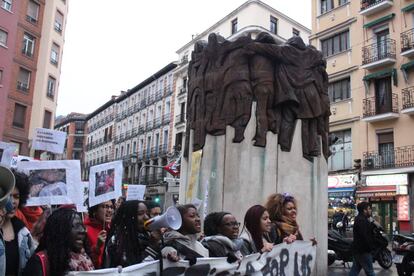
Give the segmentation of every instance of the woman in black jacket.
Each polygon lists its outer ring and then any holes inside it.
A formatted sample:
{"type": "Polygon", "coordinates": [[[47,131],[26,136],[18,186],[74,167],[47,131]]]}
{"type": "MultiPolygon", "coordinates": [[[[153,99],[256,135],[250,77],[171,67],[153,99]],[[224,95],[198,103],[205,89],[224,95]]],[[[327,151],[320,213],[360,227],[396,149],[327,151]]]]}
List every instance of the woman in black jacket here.
{"type": "Polygon", "coordinates": [[[238,260],[242,258],[242,254],[240,253],[240,249],[244,241],[238,238],[240,224],[232,214],[227,212],[213,212],[206,216],[204,223],[204,233],[206,237],[202,241],[203,246],[209,250],[209,257],[228,257],[230,262],[238,260]]]}

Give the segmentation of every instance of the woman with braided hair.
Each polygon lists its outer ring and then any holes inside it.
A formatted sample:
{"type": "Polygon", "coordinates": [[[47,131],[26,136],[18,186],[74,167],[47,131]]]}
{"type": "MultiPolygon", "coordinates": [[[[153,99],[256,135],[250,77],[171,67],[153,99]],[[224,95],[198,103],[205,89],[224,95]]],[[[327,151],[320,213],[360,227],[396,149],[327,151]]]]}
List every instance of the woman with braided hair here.
{"type": "Polygon", "coordinates": [[[87,253],[88,249],[86,245],[86,232],[80,214],[73,209],[67,208],[61,208],[54,211],[48,218],[38,247],[35,254],[30,258],[23,273],[24,276],[62,276],[71,271],[87,271],[95,269],[87,253]]]}

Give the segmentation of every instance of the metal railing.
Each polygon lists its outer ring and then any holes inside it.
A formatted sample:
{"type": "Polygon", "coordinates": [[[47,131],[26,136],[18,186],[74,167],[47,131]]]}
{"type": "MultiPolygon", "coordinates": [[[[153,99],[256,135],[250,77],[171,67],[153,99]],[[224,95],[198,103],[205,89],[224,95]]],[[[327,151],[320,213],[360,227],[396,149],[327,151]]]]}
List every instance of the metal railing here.
{"type": "Polygon", "coordinates": [[[370,8],[376,5],[382,3],[380,2],[388,1],[386,0],[362,0],[361,3],[361,11],[365,10],[366,9],[370,8]]]}
{"type": "Polygon", "coordinates": [[[414,166],[414,145],[409,145],[411,146],[406,146],[398,147],[388,150],[377,151],[363,152],[363,170],[371,170],[393,168],[397,168],[414,166]]]}
{"type": "Polygon", "coordinates": [[[156,128],[160,126],[161,124],[161,117],[157,117],[156,119],[155,117],[154,124],[154,128],[156,128]]]}
{"type": "Polygon", "coordinates": [[[182,123],[186,122],[185,121],[185,113],[183,113],[178,115],[177,115],[175,119],[175,123],[176,125],[182,123]]]}
{"type": "Polygon", "coordinates": [[[410,50],[414,48],[414,29],[410,29],[400,34],[401,42],[401,52],[404,52],[410,50]]]}
{"type": "Polygon", "coordinates": [[[167,155],[168,151],[168,146],[167,144],[163,144],[159,146],[159,156],[163,156],[167,155]]]}
{"type": "Polygon", "coordinates": [[[156,92],[155,97],[155,101],[159,101],[158,100],[162,99],[163,94],[162,91],[163,90],[160,90],[156,92]]]}
{"type": "Polygon", "coordinates": [[[184,87],[182,85],[179,89],[179,94],[177,95],[182,95],[186,93],[187,91],[188,90],[184,87]]]}
{"type": "Polygon", "coordinates": [[[369,117],[390,112],[397,113],[399,112],[398,105],[398,95],[393,93],[390,93],[391,97],[386,95],[381,99],[377,97],[373,97],[367,98],[363,100],[363,117],[369,117]]]}
{"type": "Polygon", "coordinates": [[[170,113],[166,113],[168,114],[164,114],[162,117],[162,124],[165,125],[170,123],[170,113]]]}
{"type": "Polygon", "coordinates": [[[412,86],[402,90],[402,108],[405,109],[410,108],[414,108],[414,86],[412,86]]]}
{"type": "Polygon", "coordinates": [[[395,40],[388,38],[384,40],[367,46],[362,47],[362,63],[363,65],[382,60],[382,59],[389,58],[396,58],[396,44],[395,40]]]}

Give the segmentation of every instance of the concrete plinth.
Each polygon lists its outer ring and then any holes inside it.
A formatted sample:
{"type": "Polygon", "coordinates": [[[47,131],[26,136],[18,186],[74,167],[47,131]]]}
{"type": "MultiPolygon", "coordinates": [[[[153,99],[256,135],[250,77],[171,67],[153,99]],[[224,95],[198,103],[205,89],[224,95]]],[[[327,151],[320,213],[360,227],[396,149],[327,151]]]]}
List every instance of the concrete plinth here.
{"type": "Polygon", "coordinates": [[[327,163],[323,157],[314,158],[312,163],[302,157],[301,132],[301,121],[297,122],[291,152],[282,152],[277,144],[277,136],[268,131],[267,138],[267,144],[265,148],[254,146],[252,140],[256,132],[255,103],[252,107],[252,115],[245,132],[245,139],[240,143],[233,143],[234,131],[233,127],[228,127],[225,136],[214,136],[208,135],[202,153],[200,164],[195,164],[195,154],[191,152],[192,138],[192,131],[190,135],[190,149],[189,158],[183,160],[181,172],[180,195],[180,203],[191,203],[194,198],[204,200],[199,210],[203,218],[207,213],[215,211],[228,211],[235,215],[239,221],[243,223],[244,215],[248,208],[256,204],[264,204],[269,194],[288,192],[296,198],[298,203],[298,222],[302,233],[305,239],[316,238],[318,243],[316,268],[313,275],[327,275],[327,209],[328,203],[327,184],[328,174],[327,163]],[[194,169],[199,165],[199,170],[194,169]]]}

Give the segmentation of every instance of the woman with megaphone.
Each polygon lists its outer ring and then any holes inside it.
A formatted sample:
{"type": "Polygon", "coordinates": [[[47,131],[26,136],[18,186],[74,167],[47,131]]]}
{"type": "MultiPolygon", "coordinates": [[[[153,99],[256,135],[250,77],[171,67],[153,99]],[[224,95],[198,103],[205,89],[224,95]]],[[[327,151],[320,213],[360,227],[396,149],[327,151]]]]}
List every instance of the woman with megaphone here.
{"type": "Polygon", "coordinates": [[[159,255],[161,235],[157,230],[149,232],[145,229],[144,223],[149,219],[147,213],[147,207],[144,201],[132,200],[123,202],[116,212],[111,224],[111,227],[107,236],[104,257],[104,267],[115,267],[120,266],[124,267],[140,263],[144,261],[157,260],[159,255]]]}

